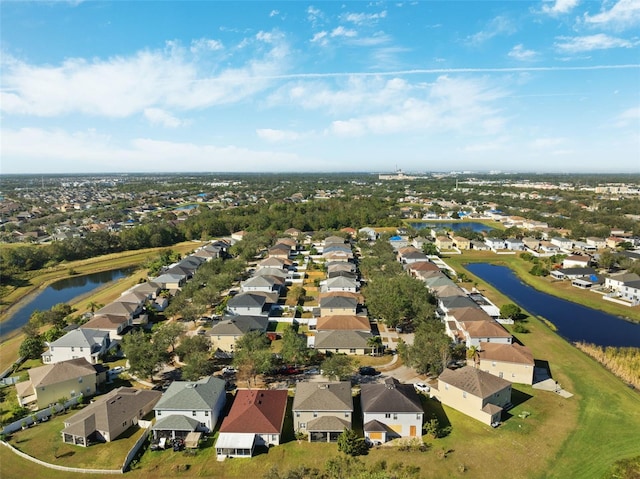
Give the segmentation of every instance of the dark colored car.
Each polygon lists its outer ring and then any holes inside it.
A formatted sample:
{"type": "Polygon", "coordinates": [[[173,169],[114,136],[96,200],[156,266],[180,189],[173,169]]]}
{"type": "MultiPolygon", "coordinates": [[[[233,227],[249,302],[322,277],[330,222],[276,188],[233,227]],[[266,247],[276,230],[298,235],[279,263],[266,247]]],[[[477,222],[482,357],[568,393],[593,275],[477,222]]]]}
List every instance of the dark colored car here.
{"type": "Polygon", "coordinates": [[[359,368],[359,374],[363,376],[374,376],[380,373],[375,368],[368,366],[364,366],[359,368]]]}

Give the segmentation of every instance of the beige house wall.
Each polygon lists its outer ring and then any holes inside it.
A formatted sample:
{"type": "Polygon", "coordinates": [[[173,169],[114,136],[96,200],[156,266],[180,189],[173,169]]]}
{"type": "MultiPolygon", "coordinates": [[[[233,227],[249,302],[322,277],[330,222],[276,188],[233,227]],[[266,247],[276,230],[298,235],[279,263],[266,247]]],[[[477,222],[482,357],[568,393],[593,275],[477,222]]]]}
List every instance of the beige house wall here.
{"type": "Polygon", "coordinates": [[[321,308],[321,316],[344,315],[355,315],[357,311],[353,308],[328,308],[324,307],[326,308],[321,308]]]}
{"type": "MultiPolygon", "coordinates": [[[[494,361],[484,359],[480,361],[478,369],[502,378],[513,383],[529,384],[529,385],[533,384],[533,377],[534,369],[533,365],[494,361]]],[[[472,359],[470,365],[475,366],[472,359]]]]}
{"type": "Polygon", "coordinates": [[[325,354],[330,353],[336,354],[357,355],[365,355],[370,350],[367,348],[354,348],[352,351],[352,348],[328,348],[330,349],[322,348],[317,348],[317,352],[318,351],[325,354]]]}
{"type": "Polygon", "coordinates": [[[507,393],[506,389],[484,400],[480,397],[474,396],[439,380],[438,383],[438,391],[433,395],[444,404],[486,424],[491,425],[492,419],[492,415],[481,410],[487,404],[494,404],[499,406],[503,406],[510,402],[510,386],[507,393]]]}
{"type": "Polygon", "coordinates": [[[218,348],[223,351],[230,352],[234,351],[235,346],[237,339],[242,336],[233,336],[221,335],[222,336],[213,335],[211,336],[211,341],[213,348],[218,348]]]}

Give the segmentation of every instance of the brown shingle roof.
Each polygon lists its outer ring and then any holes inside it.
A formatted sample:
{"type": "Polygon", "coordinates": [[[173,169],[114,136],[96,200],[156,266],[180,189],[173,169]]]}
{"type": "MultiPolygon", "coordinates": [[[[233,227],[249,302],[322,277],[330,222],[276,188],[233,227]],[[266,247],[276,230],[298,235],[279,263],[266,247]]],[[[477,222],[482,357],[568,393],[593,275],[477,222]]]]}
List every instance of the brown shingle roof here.
{"type": "Polygon", "coordinates": [[[318,331],[325,330],[347,330],[370,331],[371,327],[368,318],[364,316],[346,315],[335,315],[331,316],[323,316],[318,319],[316,328],[318,331]]]}
{"type": "Polygon", "coordinates": [[[507,338],[512,336],[505,328],[495,321],[474,321],[470,322],[462,322],[461,324],[471,337],[488,337],[507,338]]]}
{"type": "Polygon", "coordinates": [[[386,413],[396,412],[400,413],[411,412],[424,412],[419,397],[412,384],[401,384],[394,381],[390,381],[382,384],[361,384],[361,400],[363,412],[370,413],[382,412],[386,413]]]}
{"type": "Polygon", "coordinates": [[[32,368],[28,371],[31,382],[35,388],[59,383],[68,380],[96,374],[95,368],[83,357],[40,367],[32,368]]]}
{"type": "Polygon", "coordinates": [[[262,433],[277,434],[281,433],[287,404],[288,390],[238,390],[234,401],[228,415],[224,420],[220,428],[220,433],[262,433]]]}
{"type": "Polygon", "coordinates": [[[510,386],[509,382],[503,379],[470,366],[466,366],[456,370],[446,369],[440,374],[439,381],[443,382],[473,395],[484,399],[510,386]]]}
{"type": "Polygon", "coordinates": [[[480,350],[476,351],[480,358],[480,359],[496,361],[523,364],[534,365],[534,358],[530,349],[517,343],[509,344],[488,343],[482,342],[480,344],[480,350]]]}

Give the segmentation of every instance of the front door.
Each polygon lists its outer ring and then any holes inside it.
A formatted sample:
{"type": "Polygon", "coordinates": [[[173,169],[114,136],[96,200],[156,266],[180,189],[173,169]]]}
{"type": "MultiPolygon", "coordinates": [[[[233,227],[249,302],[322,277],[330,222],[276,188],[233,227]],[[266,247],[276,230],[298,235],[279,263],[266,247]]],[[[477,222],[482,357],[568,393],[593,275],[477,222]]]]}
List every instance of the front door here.
{"type": "Polygon", "coordinates": [[[410,428],[410,437],[415,437],[416,435],[416,427],[415,425],[411,425],[410,428]]]}

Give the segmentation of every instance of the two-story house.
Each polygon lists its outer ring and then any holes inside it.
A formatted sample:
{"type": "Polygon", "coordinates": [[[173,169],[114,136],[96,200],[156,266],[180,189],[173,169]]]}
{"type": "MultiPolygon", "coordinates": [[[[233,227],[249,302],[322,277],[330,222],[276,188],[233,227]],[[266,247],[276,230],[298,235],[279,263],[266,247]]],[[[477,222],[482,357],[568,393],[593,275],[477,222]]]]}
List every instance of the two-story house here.
{"type": "Polygon", "coordinates": [[[292,410],[294,431],[308,434],[309,442],[336,442],[339,436],[344,430],[352,428],[353,402],[351,384],[348,380],[341,382],[297,382],[292,410]]]}

